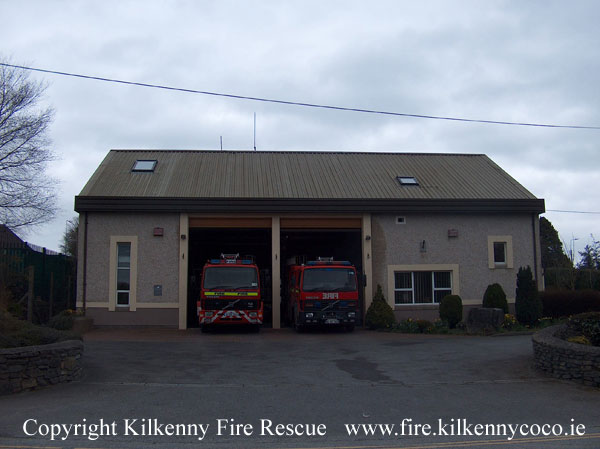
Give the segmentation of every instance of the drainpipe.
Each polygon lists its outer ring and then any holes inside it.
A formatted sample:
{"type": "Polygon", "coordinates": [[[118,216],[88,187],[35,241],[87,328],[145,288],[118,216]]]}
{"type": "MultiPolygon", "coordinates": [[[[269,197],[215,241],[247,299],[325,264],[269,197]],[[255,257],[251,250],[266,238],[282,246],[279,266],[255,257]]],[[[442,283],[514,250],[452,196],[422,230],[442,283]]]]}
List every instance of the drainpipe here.
{"type": "Polygon", "coordinates": [[[86,315],[87,278],[87,243],[88,237],[87,239],[88,233],[88,212],[84,212],[84,216],[83,255],[83,266],[82,289],[82,297],[83,315],[86,315]]]}

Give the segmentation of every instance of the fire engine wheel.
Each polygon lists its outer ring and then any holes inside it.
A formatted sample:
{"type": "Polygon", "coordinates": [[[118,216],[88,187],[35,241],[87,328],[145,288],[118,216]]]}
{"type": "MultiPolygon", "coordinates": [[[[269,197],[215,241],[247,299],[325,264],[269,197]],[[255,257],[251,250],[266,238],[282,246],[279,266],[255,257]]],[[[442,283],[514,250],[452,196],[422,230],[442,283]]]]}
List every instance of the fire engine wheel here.
{"type": "Polygon", "coordinates": [[[344,325],[344,330],[347,332],[353,332],[355,327],[355,325],[354,324],[344,325]]]}
{"type": "Polygon", "coordinates": [[[252,324],[254,325],[250,325],[250,331],[254,333],[259,333],[260,331],[260,327],[262,327],[258,324],[252,324]]]}
{"type": "Polygon", "coordinates": [[[211,326],[207,324],[203,324],[201,327],[201,332],[203,333],[207,333],[211,331],[211,326]]]}

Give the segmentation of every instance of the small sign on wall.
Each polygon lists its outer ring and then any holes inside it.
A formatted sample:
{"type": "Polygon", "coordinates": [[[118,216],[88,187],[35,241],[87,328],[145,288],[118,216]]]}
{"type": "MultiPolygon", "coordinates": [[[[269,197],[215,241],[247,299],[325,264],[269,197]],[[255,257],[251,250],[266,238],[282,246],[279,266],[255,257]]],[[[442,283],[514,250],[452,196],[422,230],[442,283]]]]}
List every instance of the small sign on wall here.
{"type": "Polygon", "coordinates": [[[162,285],[154,285],[154,296],[162,296],[162,285]]]}
{"type": "Polygon", "coordinates": [[[164,228],[160,227],[155,227],[153,230],[153,236],[158,236],[162,237],[164,234],[164,228]]]}

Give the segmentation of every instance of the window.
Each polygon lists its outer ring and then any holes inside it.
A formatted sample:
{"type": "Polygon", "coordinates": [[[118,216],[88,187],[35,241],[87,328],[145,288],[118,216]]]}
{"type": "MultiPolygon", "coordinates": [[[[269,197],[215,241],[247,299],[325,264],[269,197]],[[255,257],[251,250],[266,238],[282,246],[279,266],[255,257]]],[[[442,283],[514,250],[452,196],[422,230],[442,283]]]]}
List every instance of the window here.
{"type": "Polygon", "coordinates": [[[136,311],[137,307],[137,254],[138,240],[137,236],[110,236],[109,277],[108,295],[109,311],[123,310],[136,311]]]}
{"type": "Polygon", "coordinates": [[[488,265],[490,269],[509,269],[513,268],[513,249],[512,236],[508,235],[496,235],[494,236],[488,236],[488,265]]]}
{"type": "Polygon", "coordinates": [[[154,172],[154,170],[157,164],[157,160],[136,160],[132,169],[132,172],[154,172]]]}
{"type": "Polygon", "coordinates": [[[229,289],[233,290],[238,289],[254,289],[258,287],[258,274],[256,268],[252,267],[240,267],[227,266],[223,267],[207,267],[204,274],[203,287],[206,289],[229,289]]]}
{"type": "Polygon", "coordinates": [[[452,271],[405,271],[403,272],[394,272],[394,301],[395,305],[410,304],[429,304],[441,302],[443,297],[452,293],[452,271]]]}
{"type": "Polygon", "coordinates": [[[318,291],[351,292],[357,289],[356,277],[354,269],[319,267],[317,268],[307,268],[304,272],[302,280],[302,288],[304,292],[318,291]]]}
{"type": "Polygon", "coordinates": [[[494,262],[495,265],[506,265],[506,243],[504,242],[494,242],[493,244],[494,262]]]}
{"type": "Polygon", "coordinates": [[[401,185],[406,186],[418,186],[419,184],[416,178],[415,177],[405,176],[398,176],[397,179],[401,185]]]}
{"type": "Polygon", "coordinates": [[[116,306],[129,306],[130,293],[131,265],[131,242],[119,242],[117,245],[117,273],[116,306]]]}

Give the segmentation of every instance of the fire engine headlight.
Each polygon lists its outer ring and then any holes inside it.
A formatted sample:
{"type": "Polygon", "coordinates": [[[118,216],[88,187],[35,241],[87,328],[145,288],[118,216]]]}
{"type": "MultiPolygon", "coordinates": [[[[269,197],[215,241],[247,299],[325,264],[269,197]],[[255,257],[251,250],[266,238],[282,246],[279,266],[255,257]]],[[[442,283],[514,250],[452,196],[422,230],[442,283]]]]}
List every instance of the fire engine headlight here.
{"type": "Polygon", "coordinates": [[[313,313],[311,312],[309,312],[305,314],[305,317],[308,318],[313,318],[313,313]]]}
{"type": "Polygon", "coordinates": [[[214,312],[207,312],[209,311],[205,312],[205,317],[212,317],[214,314],[214,312]]]}
{"type": "Polygon", "coordinates": [[[355,312],[348,312],[348,318],[355,318],[355,314],[356,316],[355,312]]]}
{"type": "Polygon", "coordinates": [[[250,315],[248,316],[253,318],[257,316],[257,313],[255,312],[251,312],[248,314],[250,315]]]}

